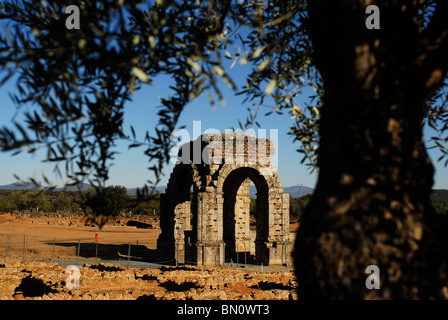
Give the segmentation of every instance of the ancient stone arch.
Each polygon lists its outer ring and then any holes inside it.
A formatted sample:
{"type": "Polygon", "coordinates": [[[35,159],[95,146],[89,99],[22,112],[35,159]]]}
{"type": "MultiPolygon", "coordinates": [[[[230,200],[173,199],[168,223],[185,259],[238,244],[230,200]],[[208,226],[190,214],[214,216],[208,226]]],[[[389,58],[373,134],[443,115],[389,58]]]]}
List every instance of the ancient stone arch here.
{"type": "Polygon", "coordinates": [[[161,234],[158,240],[158,248],[170,252],[172,258],[181,263],[191,263],[213,265],[220,265],[231,259],[235,262],[242,253],[255,258],[255,262],[267,265],[284,265],[289,263],[292,246],[289,236],[289,194],[283,193],[280,180],[271,158],[274,153],[274,146],[270,139],[260,139],[253,136],[233,134],[208,134],[200,136],[197,140],[182,145],[179,152],[178,161],[170,177],[165,194],[161,194],[161,234]],[[249,188],[251,180],[257,189],[256,210],[255,216],[256,224],[255,232],[251,232],[249,188]]]}

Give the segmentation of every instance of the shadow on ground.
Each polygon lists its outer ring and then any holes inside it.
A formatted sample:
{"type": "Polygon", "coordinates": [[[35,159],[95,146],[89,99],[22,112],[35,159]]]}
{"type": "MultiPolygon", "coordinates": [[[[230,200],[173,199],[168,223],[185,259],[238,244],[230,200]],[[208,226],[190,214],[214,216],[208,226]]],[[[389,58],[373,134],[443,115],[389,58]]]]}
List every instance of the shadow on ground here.
{"type": "Polygon", "coordinates": [[[41,279],[34,277],[30,274],[28,276],[22,279],[20,285],[15,289],[14,294],[21,294],[25,297],[32,297],[41,296],[45,294],[59,292],[54,289],[49,285],[45,283],[41,279]]]}
{"type": "MultiPolygon", "coordinates": [[[[170,258],[170,254],[167,250],[149,249],[143,245],[116,244],[88,243],[80,243],[78,253],[78,242],[69,242],[57,243],[57,242],[53,245],[63,247],[71,247],[75,249],[75,255],[80,258],[84,258],[91,259],[96,257],[101,260],[128,260],[132,261],[156,263],[171,264],[175,264],[175,261],[170,258]]],[[[47,244],[51,245],[54,243],[49,243],[47,244]]]]}

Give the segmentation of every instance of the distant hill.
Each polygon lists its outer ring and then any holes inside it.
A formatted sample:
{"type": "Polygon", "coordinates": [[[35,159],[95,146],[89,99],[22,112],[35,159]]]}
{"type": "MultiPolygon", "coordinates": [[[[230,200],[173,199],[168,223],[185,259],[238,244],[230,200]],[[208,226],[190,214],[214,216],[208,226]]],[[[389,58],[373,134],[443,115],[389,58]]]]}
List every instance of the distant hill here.
{"type": "MultiPolygon", "coordinates": [[[[289,193],[291,197],[299,197],[314,192],[314,189],[309,187],[303,186],[292,186],[290,187],[285,187],[284,190],[285,193],[289,193]]],[[[5,185],[0,185],[0,190],[44,190],[46,187],[37,187],[33,185],[27,184],[23,184],[19,182],[16,182],[11,184],[5,185]]],[[[56,188],[55,190],[60,191],[76,191],[80,190],[83,191],[94,187],[90,185],[83,183],[78,190],[78,186],[72,186],[56,188]]],[[[256,198],[256,187],[252,184],[249,191],[250,193],[250,198],[256,198]]],[[[137,195],[137,188],[127,188],[127,193],[131,195],[137,195]]],[[[159,186],[155,188],[157,193],[164,193],[167,186],[159,186]]]]}
{"type": "MultiPolygon", "coordinates": [[[[25,190],[29,191],[34,190],[44,190],[48,188],[41,186],[35,186],[31,184],[22,183],[18,182],[16,182],[6,185],[0,185],[0,190],[25,190]]],[[[60,187],[55,189],[55,190],[60,191],[79,191],[77,190],[83,191],[93,187],[91,185],[84,183],[76,185],[60,187]]]]}
{"type": "Polygon", "coordinates": [[[314,193],[314,188],[312,188],[304,186],[291,186],[289,187],[285,187],[284,190],[285,193],[289,193],[291,198],[292,197],[295,198],[303,196],[310,193],[314,193]]]}
{"type": "Polygon", "coordinates": [[[19,182],[17,182],[10,184],[6,185],[2,185],[0,186],[0,190],[32,190],[41,189],[39,188],[34,187],[36,186],[25,184],[23,184],[19,182]]]}
{"type": "MultiPolygon", "coordinates": [[[[308,187],[304,186],[298,187],[300,186],[292,186],[290,187],[285,187],[284,190],[285,193],[289,193],[291,197],[299,197],[305,195],[309,193],[313,193],[315,189],[308,187]]],[[[257,191],[255,186],[251,185],[249,189],[250,197],[251,198],[256,198],[256,193],[257,191]]],[[[127,190],[128,194],[135,195],[137,194],[137,188],[128,188],[127,190]]],[[[156,192],[159,193],[164,193],[166,188],[166,186],[158,186],[160,187],[156,187],[156,192]]]]}
{"type": "MultiPolygon", "coordinates": [[[[283,189],[285,193],[289,193],[291,197],[295,198],[300,197],[309,193],[313,193],[315,189],[308,187],[295,185],[297,186],[284,187],[283,189]]],[[[19,182],[15,182],[7,185],[0,185],[0,190],[44,190],[46,187],[37,187],[33,185],[27,184],[23,184],[19,182]]],[[[434,202],[448,201],[448,190],[444,189],[435,189],[431,195],[431,200],[434,202]]],[[[94,187],[89,184],[83,183],[81,184],[72,186],[56,188],[55,190],[60,191],[76,191],[80,190],[83,191],[94,187]]],[[[253,185],[251,185],[249,190],[250,194],[250,198],[256,198],[256,187],[253,185]]],[[[164,193],[167,186],[159,186],[155,189],[157,193],[164,193]]],[[[137,195],[137,188],[127,188],[128,194],[133,195],[137,195]]]]}
{"type": "MultiPolygon", "coordinates": [[[[313,193],[315,189],[308,187],[304,186],[300,186],[296,186],[284,187],[283,189],[284,193],[289,193],[291,197],[295,198],[300,197],[309,193],[313,193]]],[[[251,185],[249,190],[250,194],[250,198],[256,198],[256,187],[253,185],[251,185]]]]}
{"type": "Polygon", "coordinates": [[[80,183],[82,184],[72,185],[74,186],[69,186],[58,188],[55,190],[72,191],[82,191],[87,190],[95,187],[92,186],[92,185],[84,183],[80,183]]]}
{"type": "MultiPolygon", "coordinates": [[[[35,186],[30,184],[15,182],[7,185],[0,185],[0,190],[23,190],[27,191],[36,190],[45,190],[46,188],[42,186],[35,186]]],[[[78,185],[59,187],[54,190],[61,191],[82,191],[94,188],[92,185],[84,183],[78,185]]],[[[127,193],[131,195],[137,195],[137,188],[127,188],[127,193]]],[[[158,193],[165,192],[166,186],[161,186],[156,188],[158,193]]]]}
{"type": "MultiPolygon", "coordinates": [[[[127,192],[128,194],[136,196],[137,194],[137,189],[140,189],[138,188],[127,188],[127,192]]],[[[165,193],[166,186],[159,186],[157,187],[156,188],[156,193],[165,193]]],[[[151,190],[151,188],[148,189],[151,190]]]]}

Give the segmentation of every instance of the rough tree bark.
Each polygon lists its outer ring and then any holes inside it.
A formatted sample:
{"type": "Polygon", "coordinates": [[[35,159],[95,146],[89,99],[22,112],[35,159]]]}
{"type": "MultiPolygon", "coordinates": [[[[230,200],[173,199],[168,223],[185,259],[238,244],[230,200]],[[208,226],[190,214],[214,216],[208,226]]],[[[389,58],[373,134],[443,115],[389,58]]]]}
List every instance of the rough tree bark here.
{"type": "Polygon", "coordinates": [[[369,1],[354,0],[338,1],[312,0],[309,5],[309,25],[316,66],[323,77],[325,94],[320,123],[319,176],[315,192],[303,217],[295,245],[294,258],[299,285],[299,298],[364,298],[448,298],[447,233],[442,232],[448,224],[435,216],[430,203],[434,169],[426,151],[422,133],[425,102],[442,83],[447,71],[448,56],[447,43],[447,1],[440,1],[429,27],[421,34],[416,21],[418,1],[380,1],[380,30],[368,30],[365,26],[365,9],[369,1]],[[380,290],[368,290],[365,285],[367,265],[376,264],[380,270],[380,290]]]}

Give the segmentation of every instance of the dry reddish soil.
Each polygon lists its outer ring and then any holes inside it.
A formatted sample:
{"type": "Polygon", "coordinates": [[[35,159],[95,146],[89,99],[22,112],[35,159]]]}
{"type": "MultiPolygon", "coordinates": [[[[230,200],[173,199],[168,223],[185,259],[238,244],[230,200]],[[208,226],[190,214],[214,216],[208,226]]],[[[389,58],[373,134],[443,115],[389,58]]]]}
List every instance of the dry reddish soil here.
{"type": "Polygon", "coordinates": [[[82,260],[92,260],[92,262],[80,266],[79,289],[69,289],[66,282],[68,276],[66,272],[67,266],[52,262],[38,262],[34,260],[48,259],[53,253],[56,259],[76,259],[76,246],[52,246],[53,240],[74,244],[78,241],[93,243],[96,233],[101,243],[130,243],[143,245],[149,250],[156,250],[156,241],[160,232],[156,221],[138,217],[140,223],[153,228],[138,228],[134,226],[127,226],[129,218],[109,221],[102,229],[94,226],[87,226],[83,217],[56,216],[33,217],[29,215],[0,214],[0,300],[10,299],[57,300],[131,300],[140,299],[175,300],[184,299],[203,300],[201,299],[250,300],[296,299],[297,283],[293,273],[289,269],[279,272],[263,272],[217,267],[193,266],[170,267],[166,266],[159,269],[127,268],[117,265],[98,263],[94,257],[83,257],[82,260]],[[23,258],[25,238],[26,242],[25,262],[23,258]]]}
{"type": "MultiPolygon", "coordinates": [[[[105,244],[135,244],[139,241],[148,249],[156,250],[156,242],[160,232],[157,223],[153,220],[138,218],[139,222],[154,227],[152,228],[138,228],[134,226],[126,226],[130,218],[120,218],[111,220],[101,229],[92,224],[87,224],[84,216],[69,217],[65,216],[57,216],[31,217],[25,215],[3,214],[0,218],[0,262],[4,262],[4,250],[8,247],[6,262],[23,261],[24,242],[26,237],[26,260],[36,260],[53,258],[53,240],[58,244],[54,248],[54,259],[76,259],[78,240],[82,243],[94,243],[96,233],[98,237],[98,242],[105,244]]],[[[84,259],[94,259],[94,257],[84,259]]]]}

